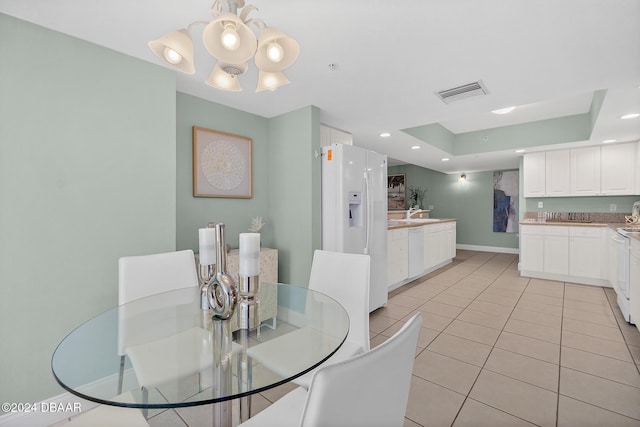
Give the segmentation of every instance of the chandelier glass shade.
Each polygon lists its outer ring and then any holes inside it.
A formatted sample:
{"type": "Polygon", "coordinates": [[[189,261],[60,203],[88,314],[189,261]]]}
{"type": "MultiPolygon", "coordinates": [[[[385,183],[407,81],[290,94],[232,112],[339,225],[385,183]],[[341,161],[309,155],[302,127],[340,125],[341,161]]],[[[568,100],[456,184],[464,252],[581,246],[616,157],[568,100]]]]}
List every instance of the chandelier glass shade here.
{"type": "Polygon", "coordinates": [[[239,77],[248,70],[248,62],[253,58],[258,71],[258,79],[256,91],[273,90],[290,82],[282,72],[294,64],[299,54],[299,46],[297,42],[276,28],[268,27],[260,19],[246,19],[250,12],[257,9],[253,6],[244,6],[244,0],[215,0],[211,8],[213,20],[209,22],[197,21],[192,23],[185,29],[172,31],[155,40],[149,42],[149,46],[155,55],[174,68],[187,74],[195,74],[193,41],[189,30],[196,24],[206,24],[202,35],[203,43],[208,53],[218,61],[205,83],[218,89],[230,91],[242,91],[239,77]],[[252,27],[260,34],[257,39],[252,27]],[[241,12],[238,16],[238,8],[243,8],[241,12]]]}

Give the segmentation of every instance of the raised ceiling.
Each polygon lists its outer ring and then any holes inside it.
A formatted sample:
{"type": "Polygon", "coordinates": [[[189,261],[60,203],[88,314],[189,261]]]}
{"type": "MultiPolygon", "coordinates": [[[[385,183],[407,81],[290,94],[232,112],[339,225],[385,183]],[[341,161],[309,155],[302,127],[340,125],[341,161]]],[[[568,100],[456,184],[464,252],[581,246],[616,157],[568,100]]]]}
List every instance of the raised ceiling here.
{"type": "MultiPolygon", "coordinates": [[[[190,76],[177,73],[177,90],[264,117],[272,117],[312,104],[320,109],[322,123],[353,133],[355,144],[387,154],[395,164],[410,163],[448,173],[511,168],[518,166],[519,136],[493,145],[481,135],[493,129],[564,117],[591,115],[592,119],[587,137],[576,141],[543,140],[526,150],[538,150],[548,146],[591,145],[613,137],[620,142],[640,140],[640,119],[621,121],[619,115],[640,110],[640,2],[636,0],[482,0],[414,1],[338,0],[246,0],[259,8],[251,14],[298,40],[301,50],[298,61],[285,73],[293,83],[274,92],[254,93],[257,73],[253,64],[240,79],[246,89],[239,93],[222,92],[203,84],[215,62],[206,52],[201,41],[203,26],[193,27],[197,74],[190,76]],[[479,136],[475,153],[457,154],[454,144],[445,151],[439,141],[421,139],[402,131],[430,125],[437,125],[456,138],[463,134],[479,136]],[[480,80],[485,84],[489,94],[445,104],[434,92],[480,80]],[[512,105],[522,106],[510,114],[498,116],[489,111],[512,105]],[[380,132],[390,132],[392,137],[380,139],[380,132]],[[413,145],[421,146],[420,150],[410,150],[413,145]]],[[[147,47],[147,42],[171,30],[180,29],[195,21],[209,19],[210,0],[82,0],[0,0],[0,12],[5,13],[163,66],[147,47]]]]}

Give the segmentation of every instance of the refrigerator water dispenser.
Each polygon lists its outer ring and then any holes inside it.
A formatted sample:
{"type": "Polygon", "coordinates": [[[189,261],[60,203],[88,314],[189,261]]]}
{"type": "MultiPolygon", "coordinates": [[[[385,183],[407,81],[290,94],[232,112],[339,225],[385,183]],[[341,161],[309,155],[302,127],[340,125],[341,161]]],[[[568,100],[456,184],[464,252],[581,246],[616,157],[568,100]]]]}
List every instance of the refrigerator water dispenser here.
{"type": "Polygon", "coordinates": [[[349,227],[358,227],[362,226],[362,193],[359,191],[352,191],[348,193],[349,219],[349,227]]]}

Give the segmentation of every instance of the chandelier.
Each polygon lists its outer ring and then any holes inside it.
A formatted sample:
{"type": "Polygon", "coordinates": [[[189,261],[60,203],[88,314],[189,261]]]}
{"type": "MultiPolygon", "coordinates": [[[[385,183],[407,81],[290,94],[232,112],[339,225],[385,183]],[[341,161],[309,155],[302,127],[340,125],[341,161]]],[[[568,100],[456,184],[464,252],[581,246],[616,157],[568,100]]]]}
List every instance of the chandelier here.
{"type": "Polygon", "coordinates": [[[195,21],[184,29],[172,31],[159,38],[148,43],[151,50],[162,60],[176,69],[187,74],[195,74],[193,42],[190,33],[192,26],[199,24],[206,25],[203,34],[203,43],[206,49],[217,61],[205,83],[216,88],[229,91],[242,91],[238,77],[247,71],[249,61],[253,58],[258,71],[258,79],[256,91],[271,90],[290,83],[282,71],[291,66],[299,55],[299,44],[276,28],[266,26],[262,20],[248,18],[249,13],[258,8],[252,5],[245,6],[244,0],[215,0],[211,8],[212,21],[195,21]],[[260,35],[257,39],[254,30],[260,35]],[[238,8],[243,10],[238,15],[238,8]]]}

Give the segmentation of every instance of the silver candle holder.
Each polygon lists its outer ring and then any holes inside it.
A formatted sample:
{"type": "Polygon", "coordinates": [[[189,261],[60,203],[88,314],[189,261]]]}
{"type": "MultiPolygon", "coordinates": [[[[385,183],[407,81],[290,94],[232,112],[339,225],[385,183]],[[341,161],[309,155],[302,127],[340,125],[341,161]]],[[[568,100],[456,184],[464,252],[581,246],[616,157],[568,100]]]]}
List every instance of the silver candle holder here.
{"type": "Polygon", "coordinates": [[[253,276],[239,276],[239,295],[240,299],[238,303],[239,311],[239,326],[241,329],[252,330],[257,329],[260,324],[259,313],[259,300],[257,296],[259,289],[259,275],[253,276]]]}
{"type": "Polygon", "coordinates": [[[207,298],[215,317],[222,319],[228,319],[233,315],[238,298],[235,281],[227,272],[226,255],[226,244],[224,228],[224,223],[217,223],[214,225],[216,238],[216,271],[209,281],[206,289],[207,298]]]}

